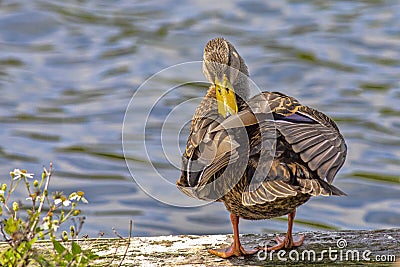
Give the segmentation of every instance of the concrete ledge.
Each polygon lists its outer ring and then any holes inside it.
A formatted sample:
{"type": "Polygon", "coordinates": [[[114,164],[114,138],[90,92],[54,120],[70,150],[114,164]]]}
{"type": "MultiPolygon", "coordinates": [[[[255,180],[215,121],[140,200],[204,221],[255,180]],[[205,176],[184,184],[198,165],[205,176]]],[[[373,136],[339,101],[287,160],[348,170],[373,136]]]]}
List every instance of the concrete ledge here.
{"type": "MultiPolygon", "coordinates": [[[[377,260],[386,260],[379,262],[379,266],[393,266],[395,259],[400,261],[400,229],[390,229],[386,230],[319,232],[305,232],[306,238],[302,246],[293,251],[280,252],[281,254],[277,252],[265,254],[264,252],[259,254],[260,258],[256,255],[247,257],[232,258],[227,260],[216,257],[207,253],[207,249],[223,247],[230,245],[232,241],[231,235],[218,235],[196,236],[187,235],[179,236],[139,237],[132,238],[124,260],[124,266],[140,265],[169,266],[177,265],[198,266],[240,266],[247,265],[264,266],[280,264],[288,264],[302,266],[307,262],[320,265],[343,264],[349,265],[372,264],[378,264],[377,260]]],[[[246,247],[255,247],[259,245],[274,245],[275,234],[247,234],[241,236],[242,244],[246,247]]],[[[124,255],[126,248],[126,241],[121,241],[116,249],[116,240],[101,240],[96,241],[110,246],[107,250],[100,250],[96,252],[103,257],[110,259],[115,254],[120,258],[124,255]]],[[[118,264],[116,258],[113,263],[118,264]]]]}
{"type": "MultiPolygon", "coordinates": [[[[302,246],[292,250],[276,252],[267,254],[263,252],[252,256],[234,258],[225,260],[207,253],[207,249],[229,246],[232,241],[231,235],[212,235],[198,236],[188,235],[174,236],[140,237],[106,239],[89,239],[81,240],[81,245],[85,248],[90,249],[101,257],[94,262],[94,266],[222,266],[266,266],[281,265],[302,266],[306,263],[309,265],[328,266],[337,264],[354,265],[400,266],[400,229],[387,229],[383,230],[358,230],[323,232],[305,232],[306,238],[302,246]]],[[[246,247],[256,247],[260,245],[266,245],[271,246],[275,244],[274,240],[275,234],[246,234],[241,236],[242,244],[246,247]]],[[[48,241],[38,242],[38,248],[47,250],[52,246],[48,241]]],[[[4,249],[7,244],[1,243],[0,249],[4,249]]],[[[298,233],[294,233],[295,240],[298,233]]]]}

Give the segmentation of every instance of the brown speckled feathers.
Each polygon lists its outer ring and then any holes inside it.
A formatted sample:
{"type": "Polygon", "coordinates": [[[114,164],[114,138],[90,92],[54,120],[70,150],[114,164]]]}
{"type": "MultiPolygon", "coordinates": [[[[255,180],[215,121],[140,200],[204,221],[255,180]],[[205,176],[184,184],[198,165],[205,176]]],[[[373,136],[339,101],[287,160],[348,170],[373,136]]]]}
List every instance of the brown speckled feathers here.
{"type": "MultiPolygon", "coordinates": [[[[182,157],[182,174],[177,183],[179,189],[192,197],[203,199],[223,201],[228,210],[243,218],[258,219],[284,215],[290,212],[313,196],[345,195],[344,193],[331,184],[336,174],[345,162],[347,149],[344,139],[335,123],[323,113],[301,104],[295,98],[276,92],[264,92],[246,100],[247,84],[243,79],[238,79],[231,84],[245,93],[243,99],[238,95],[238,112],[224,119],[218,112],[215,96],[215,86],[211,85],[206,95],[194,114],[185,152],[182,157]],[[212,183],[212,187],[205,186],[212,183]]],[[[210,65],[204,64],[205,73],[211,82],[214,72],[222,71],[210,65]]],[[[236,65],[248,75],[247,68],[235,49],[236,65]]],[[[211,48],[205,52],[205,60],[213,55],[219,51],[211,48]]],[[[214,60],[226,60],[226,65],[235,57],[222,57],[214,60]]],[[[224,43],[219,50],[228,51],[231,45],[224,43]]],[[[217,43],[223,41],[216,39],[217,43]]]]}

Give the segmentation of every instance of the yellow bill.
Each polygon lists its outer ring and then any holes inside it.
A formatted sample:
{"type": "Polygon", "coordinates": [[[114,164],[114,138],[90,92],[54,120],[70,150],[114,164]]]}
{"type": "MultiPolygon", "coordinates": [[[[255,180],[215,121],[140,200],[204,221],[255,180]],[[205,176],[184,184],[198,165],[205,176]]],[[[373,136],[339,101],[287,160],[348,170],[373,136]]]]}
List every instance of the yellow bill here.
{"type": "Polygon", "coordinates": [[[221,83],[216,76],[215,81],[216,93],[216,97],[218,104],[218,112],[225,118],[238,112],[238,108],[236,100],[236,96],[233,87],[229,81],[226,75],[224,75],[222,83],[221,83]]]}

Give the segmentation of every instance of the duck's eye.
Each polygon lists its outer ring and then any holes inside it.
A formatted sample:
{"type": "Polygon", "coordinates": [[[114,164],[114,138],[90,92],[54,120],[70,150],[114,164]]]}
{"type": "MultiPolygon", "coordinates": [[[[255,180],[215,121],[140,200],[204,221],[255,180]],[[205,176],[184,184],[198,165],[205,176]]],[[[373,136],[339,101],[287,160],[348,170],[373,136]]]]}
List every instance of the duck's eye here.
{"type": "Polygon", "coordinates": [[[229,88],[227,87],[225,88],[227,93],[229,93],[229,88]]]}

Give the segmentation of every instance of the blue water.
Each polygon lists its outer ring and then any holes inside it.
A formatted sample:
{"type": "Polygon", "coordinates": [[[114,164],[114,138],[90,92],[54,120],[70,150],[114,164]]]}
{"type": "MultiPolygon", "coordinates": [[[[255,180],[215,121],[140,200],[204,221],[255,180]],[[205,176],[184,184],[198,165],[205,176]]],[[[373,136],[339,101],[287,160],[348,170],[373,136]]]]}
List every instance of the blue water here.
{"type": "MultiPolygon", "coordinates": [[[[400,5],[398,1],[270,1],[266,3],[259,1],[120,1],[2,1],[0,11],[0,181],[7,181],[9,171],[15,168],[24,168],[39,174],[43,166],[52,161],[56,170],[50,188],[68,193],[78,189],[85,191],[90,203],[82,208],[87,219],[83,231],[94,238],[100,230],[113,237],[111,228],[115,227],[121,235],[127,235],[131,218],[134,223],[133,235],[231,233],[228,213],[220,203],[190,208],[181,208],[161,203],[148,195],[133,181],[123,155],[122,130],[125,112],[131,99],[146,79],[166,68],[179,63],[201,60],[204,46],[209,39],[222,35],[233,43],[246,61],[253,81],[263,90],[279,91],[292,95],[305,104],[323,111],[336,121],[348,144],[348,159],[333,183],[347,193],[347,197],[314,198],[298,210],[295,231],[330,229],[374,229],[400,226],[400,84],[400,5]]],[[[167,123],[163,142],[159,141],[160,126],[168,113],[184,101],[204,96],[206,85],[190,85],[170,91],[155,107],[144,135],[142,129],[155,96],[162,95],[175,85],[189,80],[204,81],[199,67],[193,66],[171,71],[135,95],[135,106],[129,108],[134,115],[125,130],[129,140],[129,160],[135,167],[132,171],[137,178],[145,179],[146,187],[169,202],[190,201],[173,186],[166,186],[154,173],[154,166],[172,184],[179,176],[179,170],[166,159],[161,143],[170,151],[171,162],[179,161],[179,149],[183,149],[188,127],[183,127],[195,109],[195,102],[182,106],[167,123]],[[145,139],[149,154],[148,158],[140,148],[145,139]]],[[[286,222],[280,218],[267,221],[241,221],[241,232],[286,231],[286,222]]],[[[16,196],[23,198],[21,189],[16,196]]]]}

